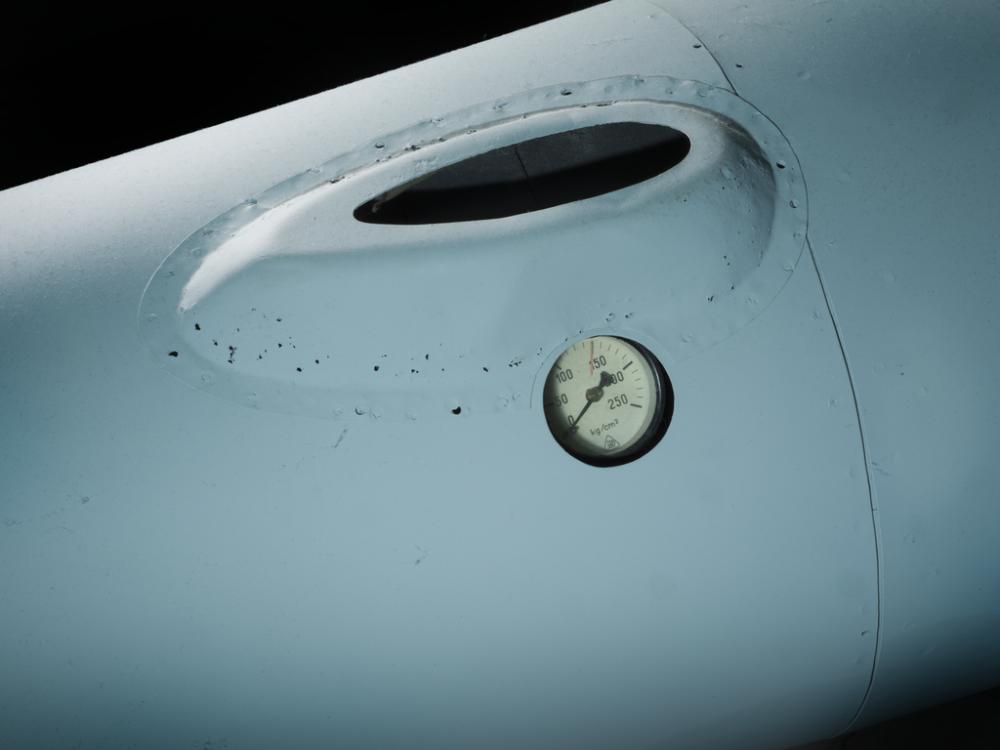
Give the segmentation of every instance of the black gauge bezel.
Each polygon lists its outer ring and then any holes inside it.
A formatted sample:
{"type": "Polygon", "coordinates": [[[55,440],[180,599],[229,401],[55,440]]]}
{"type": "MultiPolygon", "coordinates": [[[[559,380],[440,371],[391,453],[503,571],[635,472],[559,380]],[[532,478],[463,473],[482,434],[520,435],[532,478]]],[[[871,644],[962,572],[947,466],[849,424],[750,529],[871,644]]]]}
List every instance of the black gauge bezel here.
{"type": "MultiPolygon", "coordinates": [[[[620,453],[604,456],[577,451],[558,437],[543,410],[547,428],[555,441],[569,455],[588,465],[602,468],[620,466],[637,460],[653,449],[665,435],[672,419],[674,408],[674,392],[671,380],[659,359],[646,347],[633,339],[611,333],[602,333],[583,337],[574,343],[579,343],[595,336],[604,336],[621,340],[635,349],[646,361],[653,375],[656,405],[653,418],[646,430],[629,448],[620,453]]],[[[543,391],[551,374],[551,365],[543,383],[543,391]]],[[[575,345],[571,343],[563,352],[575,345]]]]}

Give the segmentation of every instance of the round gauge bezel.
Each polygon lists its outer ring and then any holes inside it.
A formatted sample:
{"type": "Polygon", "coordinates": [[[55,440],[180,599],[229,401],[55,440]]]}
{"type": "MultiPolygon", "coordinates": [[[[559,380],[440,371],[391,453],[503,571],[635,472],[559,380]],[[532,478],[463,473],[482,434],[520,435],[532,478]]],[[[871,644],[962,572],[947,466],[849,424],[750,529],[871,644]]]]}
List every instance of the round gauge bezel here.
{"type": "Polygon", "coordinates": [[[631,338],[611,333],[602,333],[585,336],[567,344],[560,352],[550,366],[543,382],[543,391],[555,366],[564,353],[576,345],[595,337],[604,337],[617,339],[634,348],[639,356],[643,357],[652,375],[655,394],[655,404],[653,417],[646,429],[635,441],[621,452],[604,455],[594,454],[576,449],[570,444],[561,440],[554,430],[543,405],[543,417],[550,433],[558,445],[567,453],[583,463],[597,467],[615,467],[635,461],[651,451],[660,441],[665,434],[672,419],[674,407],[674,393],[672,383],[659,358],[645,346],[631,338]]]}

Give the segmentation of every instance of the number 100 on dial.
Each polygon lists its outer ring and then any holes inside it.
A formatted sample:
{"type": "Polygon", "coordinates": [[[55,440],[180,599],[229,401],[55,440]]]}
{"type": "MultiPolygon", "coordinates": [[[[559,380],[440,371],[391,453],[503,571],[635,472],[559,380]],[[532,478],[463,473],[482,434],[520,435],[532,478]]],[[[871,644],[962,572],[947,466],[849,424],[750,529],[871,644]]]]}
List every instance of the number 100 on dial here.
{"type": "Polygon", "coordinates": [[[574,343],[557,358],[546,379],[543,396],[544,412],[550,430],[557,441],[567,452],[580,460],[593,465],[612,466],[629,462],[648,452],[665,433],[673,410],[673,391],[663,367],[651,352],[634,341],[612,336],[594,336],[574,343]]]}

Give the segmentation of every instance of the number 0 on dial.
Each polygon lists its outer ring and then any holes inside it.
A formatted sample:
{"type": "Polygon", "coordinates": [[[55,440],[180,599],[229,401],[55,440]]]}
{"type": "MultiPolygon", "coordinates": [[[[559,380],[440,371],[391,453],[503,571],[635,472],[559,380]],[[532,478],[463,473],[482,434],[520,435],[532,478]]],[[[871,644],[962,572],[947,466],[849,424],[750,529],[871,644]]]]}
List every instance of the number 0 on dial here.
{"type": "Polygon", "coordinates": [[[673,412],[673,390],[663,367],[649,351],[635,342],[614,336],[596,336],[579,341],[564,351],[554,363],[545,383],[543,398],[545,416],[552,434],[565,450],[583,462],[600,466],[612,466],[629,462],[648,452],[664,434],[673,412]]]}

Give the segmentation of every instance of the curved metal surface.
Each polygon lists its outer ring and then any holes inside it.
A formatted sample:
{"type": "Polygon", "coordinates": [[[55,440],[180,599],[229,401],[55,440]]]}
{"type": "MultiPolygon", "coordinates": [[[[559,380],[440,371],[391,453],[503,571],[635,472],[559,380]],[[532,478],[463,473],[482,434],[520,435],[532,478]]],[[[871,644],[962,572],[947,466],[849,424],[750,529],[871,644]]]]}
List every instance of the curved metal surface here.
{"type": "Polygon", "coordinates": [[[996,42],[1000,12],[993,3],[929,3],[903,8],[891,2],[715,4],[662,0],[661,4],[693,30],[717,58],[738,92],[773,118],[798,152],[811,195],[809,235],[852,368],[870,458],[868,468],[881,535],[882,597],[881,647],[870,694],[859,726],[1000,684],[1000,515],[997,511],[997,471],[992,449],[1000,442],[1000,404],[993,385],[1000,363],[997,238],[1000,222],[993,207],[998,159],[992,131],[1000,113],[996,87],[1000,58],[996,42]]]}
{"type": "MultiPolygon", "coordinates": [[[[880,451],[918,430],[906,411],[918,392],[887,388],[875,342],[913,343],[893,309],[920,314],[900,293],[889,307],[847,290],[848,258],[867,270],[879,257],[821,249],[827,237],[886,231],[847,189],[834,193],[837,169],[822,155],[823,129],[755,78],[761,94],[732,70],[707,26],[742,19],[713,17],[703,25],[680,9],[724,67],[680,23],[648,3],[616,2],[208,130],[0,194],[0,736],[13,746],[774,746],[835,734],[850,722],[866,695],[875,651],[877,569],[867,477],[851,384],[812,257],[795,235],[805,207],[794,159],[781,175],[750,160],[757,197],[744,224],[734,224],[728,199],[673,209],[667,202],[684,188],[696,202],[731,182],[722,169],[733,154],[788,148],[766,117],[729,92],[725,69],[740,91],[787,134],[812,188],[809,231],[833,307],[842,326],[872,452],[894,483],[919,478],[926,489],[911,510],[894,510],[893,533],[903,532],[935,550],[929,558],[891,546],[885,565],[890,633],[919,608],[911,596],[933,558],[939,575],[958,591],[940,592],[977,648],[992,604],[969,604],[993,573],[983,559],[995,516],[987,515],[982,457],[954,449],[948,474],[901,475],[880,451]],[[253,248],[328,256],[356,227],[339,221],[355,208],[352,180],[311,172],[334,154],[351,154],[365,194],[426,166],[431,147],[375,165],[366,145],[414,124],[472,111],[478,124],[501,102],[529,101],[575,80],[586,88],[661,86],[656,96],[620,97],[619,105],[579,108],[560,101],[539,126],[558,129],[590,117],[680,118],[700,139],[688,170],[601,198],[591,215],[569,206],[518,218],[515,244],[503,233],[459,228],[463,255],[432,228],[377,227],[406,271],[375,260],[381,250],[368,240],[352,246],[361,274],[334,264],[267,274],[253,248]],[[179,301],[202,261],[171,266],[204,229],[304,196],[269,238],[239,245],[220,232],[205,250],[228,252],[237,272],[200,299],[228,329],[244,326],[231,316],[243,281],[304,313],[287,321],[320,338],[314,281],[339,283],[361,305],[331,324],[307,360],[391,336],[406,369],[446,368],[410,384],[396,403],[387,390],[334,389],[322,382],[305,397],[289,367],[276,380],[287,399],[246,408],[243,384],[218,373],[244,372],[223,357],[188,377],[195,323],[179,301]],[[670,372],[677,408],[668,434],[652,452],[626,467],[596,469],[574,461],[551,439],[535,395],[566,337],[623,334],[650,348],[670,372]],[[619,255],[657,263],[656,274],[635,272],[645,293],[590,296],[601,276],[574,269],[562,278],[531,241],[536,231],[569,262],[577,248],[591,263],[619,255]],[[783,237],[785,251],[731,266],[710,265],[730,229],[770,242],[783,237]],[[422,301],[403,287],[428,272],[406,249],[462,283],[430,286],[422,301]],[[949,523],[930,488],[965,477],[968,487],[949,523]],[[761,277],[760,309],[709,297],[761,277]],[[690,221],[680,246],[655,241],[665,232],[659,206],[677,222],[690,221]],[[960,555],[942,545],[960,525],[970,545],[960,555]],[[690,99],[665,97],[666,78],[685,82],[690,99]],[[200,374],[215,372],[224,398],[209,398],[200,374]],[[665,246],[694,285],[671,279],[665,246]],[[419,338],[437,322],[454,328],[447,337],[419,338]],[[859,321],[869,317],[883,338],[864,338],[859,321]],[[588,282],[578,295],[565,295],[561,283],[588,282]],[[136,308],[152,276],[136,334],[136,308]]],[[[951,369],[902,348],[927,387],[973,353],[971,315],[990,311],[987,298],[974,295],[951,369]]],[[[524,134],[523,125],[464,134],[434,152],[441,161],[524,134]]],[[[919,628],[897,656],[884,656],[871,695],[886,711],[893,683],[880,692],[885,660],[912,656],[919,628]]],[[[913,471],[937,441],[901,443],[897,459],[913,471]]],[[[944,426],[940,438],[960,439],[958,416],[928,403],[924,411],[944,426]]],[[[910,235],[923,274],[951,268],[910,235]]],[[[892,484],[875,472],[883,532],[892,484]]],[[[966,273],[954,269],[939,285],[919,288],[955,293],[966,273]]],[[[771,76],[797,75],[775,44],[771,76]]],[[[336,368],[329,384],[370,382],[336,368]]],[[[934,626],[942,648],[945,617],[911,621],[934,626]]],[[[970,423],[986,439],[993,411],[970,423]]],[[[771,21],[815,11],[771,11],[771,21]]]]}

